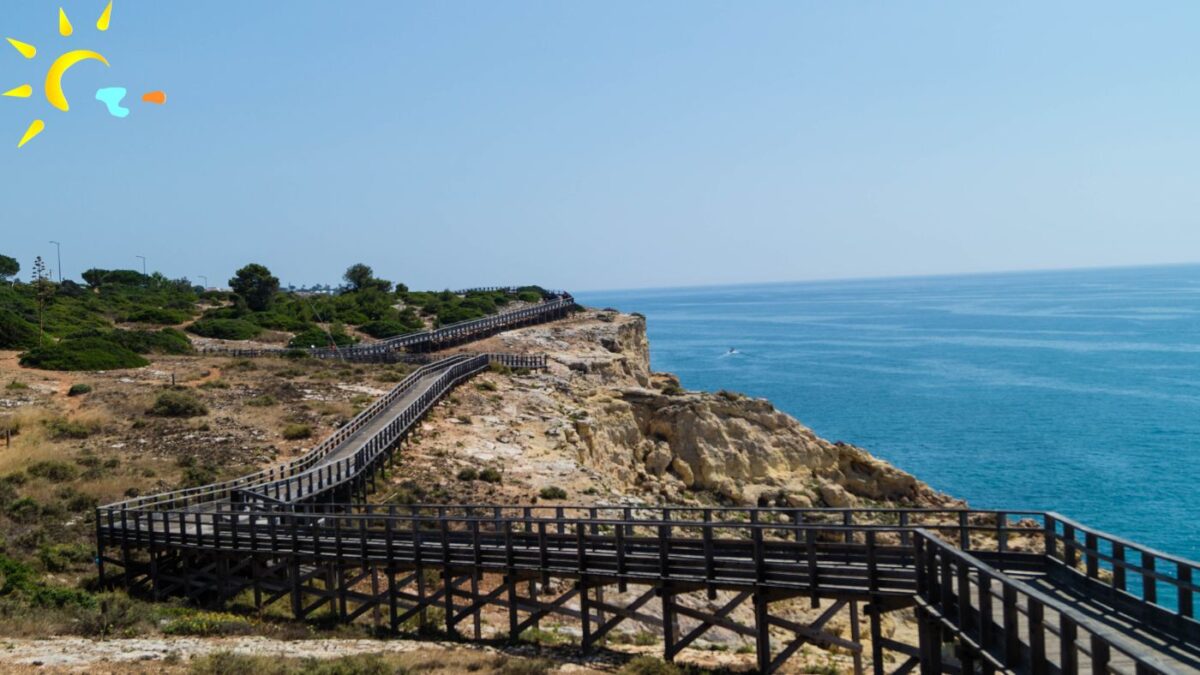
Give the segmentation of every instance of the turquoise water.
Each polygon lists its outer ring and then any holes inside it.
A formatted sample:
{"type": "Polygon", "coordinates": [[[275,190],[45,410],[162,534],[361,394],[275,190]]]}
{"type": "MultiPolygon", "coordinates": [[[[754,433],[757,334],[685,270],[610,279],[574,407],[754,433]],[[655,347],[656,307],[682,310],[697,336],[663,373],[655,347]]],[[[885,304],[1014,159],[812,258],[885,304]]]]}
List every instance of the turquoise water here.
{"type": "Polygon", "coordinates": [[[1200,557],[1200,294],[1200,266],[1171,267],[587,293],[577,295],[581,303],[646,314],[654,369],[678,373],[686,387],[705,390],[732,389],[767,398],[827,438],[856,444],[977,507],[1050,509],[1178,555],[1200,557]]]}

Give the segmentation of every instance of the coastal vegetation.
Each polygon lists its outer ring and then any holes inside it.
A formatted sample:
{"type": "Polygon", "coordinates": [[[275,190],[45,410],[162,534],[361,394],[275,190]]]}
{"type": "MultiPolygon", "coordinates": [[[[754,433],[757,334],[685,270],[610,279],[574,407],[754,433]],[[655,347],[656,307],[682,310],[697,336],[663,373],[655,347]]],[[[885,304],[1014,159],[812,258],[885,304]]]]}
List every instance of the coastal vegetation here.
{"type": "Polygon", "coordinates": [[[480,317],[500,311],[515,301],[537,302],[547,295],[543,289],[532,286],[514,291],[422,292],[377,277],[371,267],[360,263],[347,268],[342,288],[319,293],[283,289],[278,278],[265,266],[254,262],[243,267],[228,281],[230,291],[205,290],[186,279],[170,279],[159,273],[145,274],[130,270],[87,269],[81,276],[83,284],[70,280],[52,281],[40,259],[34,261],[31,278],[25,282],[15,279],[21,268],[15,259],[0,255],[0,331],[0,349],[21,350],[21,365],[48,370],[83,371],[135,368],[147,365],[147,355],[189,354],[194,350],[187,335],[218,340],[268,340],[299,348],[352,345],[365,337],[378,339],[480,317]]]}

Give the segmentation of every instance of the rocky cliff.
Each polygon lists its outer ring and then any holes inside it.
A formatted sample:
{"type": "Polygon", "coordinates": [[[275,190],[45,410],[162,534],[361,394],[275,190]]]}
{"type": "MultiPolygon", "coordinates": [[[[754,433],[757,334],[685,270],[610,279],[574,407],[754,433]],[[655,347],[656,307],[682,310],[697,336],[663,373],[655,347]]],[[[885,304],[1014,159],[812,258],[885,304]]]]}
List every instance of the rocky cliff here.
{"type": "Polygon", "coordinates": [[[804,507],[873,505],[946,506],[958,503],[906,473],[852,445],[825,441],[792,417],[775,409],[769,401],[729,392],[706,393],[683,390],[675,375],[651,372],[645,321],[642,316],[590,309],[566,321],[514,331],[488,340],[484,348],[549,354],[551,365],[546,372],[520,377],[490,376],[449,403],[445,411],[431,420],[429,442],[470,463],[500,462],[513,474],[526,477],[525,492],[554,481],[572,483],[578,493],[601,496],[606,492],[671,503],[726,503],[804,507]],[[578,479],[572,479],[564,463],[578,466],[578,479]]]}

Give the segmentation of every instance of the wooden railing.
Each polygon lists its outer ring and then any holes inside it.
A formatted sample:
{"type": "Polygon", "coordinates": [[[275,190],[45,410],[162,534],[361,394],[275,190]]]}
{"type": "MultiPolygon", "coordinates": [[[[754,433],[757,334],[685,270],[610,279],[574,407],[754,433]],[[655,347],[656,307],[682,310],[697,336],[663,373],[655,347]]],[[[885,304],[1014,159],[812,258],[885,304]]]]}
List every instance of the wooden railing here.
{"type": "Polygon", "coordinates": [[[1135,542],[1088,527],[1057,513],[1048,513],[1046,519],[1046,550],[1049,558],[1061,564],[1052,567],[1050,572],[1063,580],[1076,585],[1089,595],[1100,596],[1117,608],[1138,617],[1145,624],[1176,634],[1185,639],[1200,642],[1200,623],[1196,620],[1195,599],[1200,590],[1200,563],[1161,552],[1135,542]]]}
{"type": "Polygon", "coordinates": [[[1136,643],[1116,631],[1074,610],[1071,606],[1003,573],[974,556],[951,545],[925,529],[914,533],[917,570],[917,591],[922,622],[920,656],[922,672],[939,673],[947,671],[941,636],[948,631],[959,643],[954,672],[971,673],[980,665],[984,672],[1053,673],[1127,673],[1134,675],[1177,672],[1147,647],[1136,643]]]}
{"type": "Polygon", "coordinates": [[[482,354],[472,356],[456,355],[422,367],[412,372],[385,396],[378,399],[304,455],[284,464],[270,467],[241,477],[208,485],[133,498],[104,507],[108,509],[130,510],[190,508],[202,504],[230,500],[235,494],[258,485],[272,483],[306,473],[332,452],[372,422],[378,416],[411,391],[427,376],[470,360],[487,365],[494,361],[513,368],[541,369],[546,366],[546,357],[538,355],[482,354]]]}

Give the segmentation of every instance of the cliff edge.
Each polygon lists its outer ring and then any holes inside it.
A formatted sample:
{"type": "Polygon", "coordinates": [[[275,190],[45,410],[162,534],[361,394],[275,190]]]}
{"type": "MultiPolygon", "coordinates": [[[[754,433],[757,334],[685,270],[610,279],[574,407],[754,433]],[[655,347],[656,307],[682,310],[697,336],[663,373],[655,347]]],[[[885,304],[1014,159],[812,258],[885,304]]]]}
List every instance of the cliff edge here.
{"type": "MultiPolygon", "coordinates": [[[[572,502],[605,501],[605,497],[678,504],[698,503],[804,507],[894,506],[945,507],[962,504],[860,448],[823,439],[766,400],[724,391],[714,393],[683,390],[675,375],[652,372],[644,317],[607,310],[585,310],[566,320],[512,331],[473,345],[470,349],[548,354],[550,367],[541,373],[488,373],[450,398],[425,424],[413,459],[436,474],[451,466],[480,469],[494,465],[512,479],[475,487],[475,498],[529,500],[549,486],[564,489],[572,502]]],[[[472,486],[450,484],[445,497],[468,499],[472,486]]]]}

